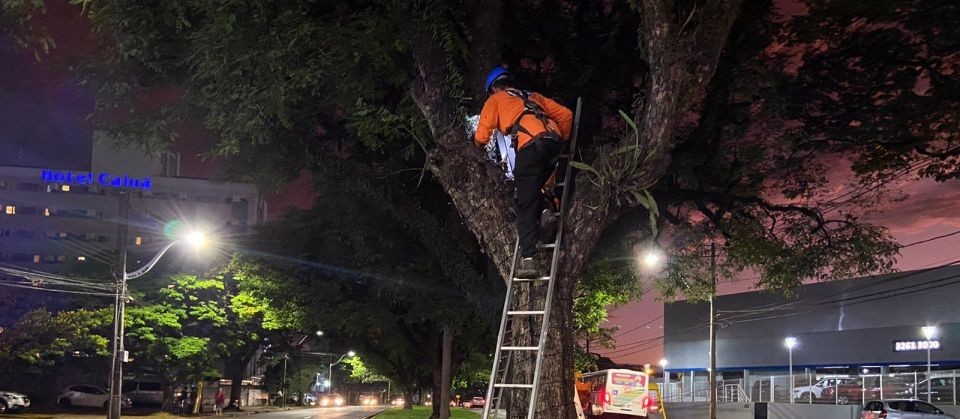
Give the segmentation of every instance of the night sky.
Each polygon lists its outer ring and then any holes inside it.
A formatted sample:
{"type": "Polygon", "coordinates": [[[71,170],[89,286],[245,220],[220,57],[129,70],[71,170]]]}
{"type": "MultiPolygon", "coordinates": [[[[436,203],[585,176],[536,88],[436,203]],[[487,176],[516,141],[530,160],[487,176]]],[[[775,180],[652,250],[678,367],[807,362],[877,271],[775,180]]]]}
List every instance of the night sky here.
{"type": "MultiPolygon", "coordinates": [[[[50,18],[56,20],[57,51],[40,63],[35,60],[32,53],[14,52],[8,39],[0,39],[0,161],[0,165],[85,169],[89,165],[91,126],[84,120],[93,107],[93,94],[79,87],[63,66],[58,55],[83,54],[89,47],[86,24],[73,8],[65,9],[55,7],[50,10],[50,18]]],[[[910,198],[905,200],[889,203],[864,216],[868,220],[887,227],[900,242],[905,244],[957,231],[960,227],[960,220],[956,215],[960,200],[960,183],[953,181],[939,184],[926,180],[909,179],[894,186],[910,198]]],[[[620,345],[651,341],[628,350],[600,351],[609,354],[615,361],[634,364],[655,363],[662,357],[662,318],[662,303],[652,291],[642,299],[612,312],[609,324],[620,326],[622,331],[637,329],[616,337],[620,345]]],[[[958,258],[956,249],[960,249],[960,234],[904,249],[897,269],[910,270],[940,265],[958,258]]],[[[291,203],[301,207],[309,204],[309,195],[301,192],[310,184],[301,178],[291,190],[275,199],[270,205],[275,211],[291,203]]],[[[830,178],[834,193],[839,195],[851,189],[846,172],[837,170],[830,178]]],[[[749,275],[745,281],[720,285],[720,292],[726,294],[746,291],[753,287],[749,275]]],[[[195,135],[182,136],[186,149],[200,150],[196,143],[206,141],[201,128],[196,127],[195,135]]],[[[803,13],[789,0],[777,2],[784,14],[803,13]]]]}

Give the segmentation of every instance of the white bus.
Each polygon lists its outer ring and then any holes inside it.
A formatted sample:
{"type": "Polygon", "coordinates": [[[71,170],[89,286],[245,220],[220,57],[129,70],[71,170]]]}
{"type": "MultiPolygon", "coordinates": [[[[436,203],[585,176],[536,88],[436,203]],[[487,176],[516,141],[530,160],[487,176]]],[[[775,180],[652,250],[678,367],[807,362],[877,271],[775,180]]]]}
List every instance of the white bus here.
{"type": "Polygon", "coordinates": [[[655,394],[649,391],[649,376],[644,372],[622,369],[612,369],[583,374],[582,381],[590,386],[590,397],[584,409],[585,413],[588,417],[608,419],[623,417],[647,417],[658,410],[658,405],[655,394]]]}

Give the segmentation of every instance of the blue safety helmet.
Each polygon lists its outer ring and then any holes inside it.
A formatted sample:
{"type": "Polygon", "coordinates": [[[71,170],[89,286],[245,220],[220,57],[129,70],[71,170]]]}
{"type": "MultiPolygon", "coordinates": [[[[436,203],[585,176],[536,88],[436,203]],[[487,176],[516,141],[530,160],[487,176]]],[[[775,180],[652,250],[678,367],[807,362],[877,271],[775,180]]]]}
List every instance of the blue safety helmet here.
{"type": "Polygon", "coordinates": [[[508,77],[510,75],[507,69],[501,66],[498,66],[491,70],[486,79],[485,86],[485,90],[489,92],[493,84],[500,79],[508,77]]]}

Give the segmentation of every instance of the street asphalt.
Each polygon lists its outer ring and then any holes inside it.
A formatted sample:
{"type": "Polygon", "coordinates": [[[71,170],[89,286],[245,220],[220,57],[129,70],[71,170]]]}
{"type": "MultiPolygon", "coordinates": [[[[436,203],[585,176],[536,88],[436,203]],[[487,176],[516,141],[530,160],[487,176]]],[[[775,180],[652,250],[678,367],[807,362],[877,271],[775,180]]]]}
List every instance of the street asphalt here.
{"type": "Polygon", "coordinates": [[[347,406],[343,407],[327,407],[321,408],[299,409],[285,411],[271,412],[258,414],[250,417],[252,419],[365,419],[386,409],[388,406],[347,406]]]}

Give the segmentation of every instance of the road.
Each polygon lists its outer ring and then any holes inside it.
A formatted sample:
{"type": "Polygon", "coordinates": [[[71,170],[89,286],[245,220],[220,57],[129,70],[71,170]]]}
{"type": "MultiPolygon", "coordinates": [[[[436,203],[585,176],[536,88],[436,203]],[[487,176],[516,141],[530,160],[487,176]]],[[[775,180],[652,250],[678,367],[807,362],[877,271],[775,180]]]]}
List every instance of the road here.
{"type": "Polygon", "coordinates": [[[302,409],[297,409],[286,411],[272,412],[259,414],[249,417],[252,419],[364,419],[387,408],[387,406],[378,407],[370,406],[348,406],[344,407],[333,407],[302,409]]]}

